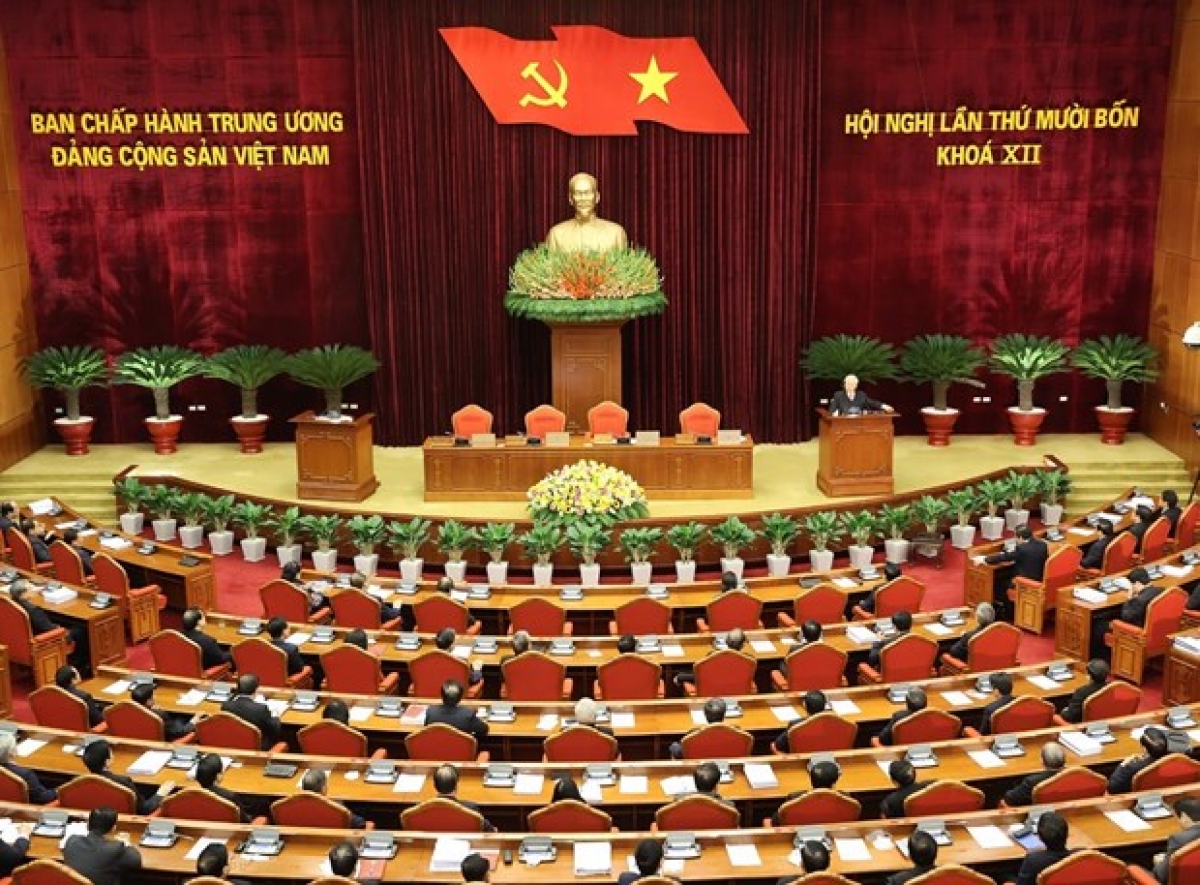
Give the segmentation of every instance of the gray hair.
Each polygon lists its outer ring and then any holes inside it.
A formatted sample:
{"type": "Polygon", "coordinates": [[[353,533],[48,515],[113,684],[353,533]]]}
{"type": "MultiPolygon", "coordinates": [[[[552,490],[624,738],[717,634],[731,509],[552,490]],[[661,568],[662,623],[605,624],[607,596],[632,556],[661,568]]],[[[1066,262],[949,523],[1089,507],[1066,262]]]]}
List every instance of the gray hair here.
{"type": "Polygon", "coordinates": [[[574,711],[576,720],[581,724],[592,725],[595,723],[597,714],[597,704],[591,697],[583,697],[577,703],[574,711]]]}
{"type": "Polygon", "coordinates": [[[0,763],[4,763],[8,762],[12,755],[16,745],[16,738],[10,733],[0,734],[0,763]]]}
{"type": "Polygon", "coordinates": [[[978,623],[981,627],[989,625],[995,622],[996,618],[996,612],[994,606],[988,602],[982,602],[976,607],[975,616],[978,623]]]}

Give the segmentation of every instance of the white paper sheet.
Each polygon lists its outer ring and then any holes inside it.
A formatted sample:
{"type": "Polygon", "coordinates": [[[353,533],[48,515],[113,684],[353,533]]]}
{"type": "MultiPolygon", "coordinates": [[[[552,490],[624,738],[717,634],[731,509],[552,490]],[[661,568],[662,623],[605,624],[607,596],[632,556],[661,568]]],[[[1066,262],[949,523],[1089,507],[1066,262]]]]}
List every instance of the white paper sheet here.
{"type": "Polygon", "coordinates": [[[103,688],[101,693],[112,695],[118,695],[128,693],[132,685],[131,681],[122,679],[113,682],[103,688]]]}
{"type": "Polygon", "coordinates": [[[266,705],[273,716],[278,717],[282,715],[289,708],[289,700],[280,698],[271,698],[266,701],[266,705]]]}
{"type": "Polygon", "coordinates": [[[835,713],[841,716],[846,716],[856,714],[861,711],[857,704],[852,700],[841,698],[843,699],[834,699],[829,701],[830,709],[835,713]]]}
{"type": "Polygon", "coordinates": [[[132,542],[125,538],[118,536],[111,536],[113,537],[103,538],[99,542],[101,546],[114,550],[122,550],[133,546],[132,542]]]}
{"type": "Polygon", "coordinates": [[[858,587],[858,585],[853,579],[843,576],[839,576],[832,579],[832,583],[836,586],[842,589],[854,589],[858,587]]]}
{"type": "Polygon", "coordinates": [[[681,658],[686,655],[682,646],[676,643],[662,643],[661,648],[661,652],[664,657],[673,658],[681,658]]]}
{"type": "Polygon", "coordinates": [[[643,795],[648,793],[648,775],[621,774],[619,779],[618,792],[623,795],[643,795]]]}
{"type": "Polygon", "coordinates": [[[1125,832],[1129,833],[1143,831],[1152,829],[1152,825],[1138,816],[1129,809],[1118,809],[1103,812],[1112,822],[1125,832]]]}
{"type": "Polygon", "coordinates": [[[585,779],[580,787],[580,794],[585,802],[594,803],[598,803],[604,801],[603,789],[599,782],[589,779],[585,779]]]}
{"type": "Polygon", "coordinates": [[[285,638],[285,642],[294,647],[298,648],[308,642],[311,639],[312,633],[303,631],[295,631],[285,638]]]}
{"type": "Polygon", "coordinates": [[[1047,691],[1053,691],[1057,690],[1059,683],[1043,674],[1036,674],[1028,677],[1028,682],[1038,688],[1047,691]]]}
{"type": "Polygon", "coordinates": [[[924,629],[933,634],[939,636],[947,636],[953,633],[953,629],[939,622],[935,621],[924,624],[924,629]]]}
{"type": "Polygon", "coordinates": [[[16,745],[15,751],[18,757],[25,758],[32,755],[43,747],[47,745],[48,741],[34,738],[25,738],[16,745]]]}
{"type": "Polygon", "coordinates": [[[943,699],[950,705],[955,707],[970,706],[972,702],[970,697],[962,691],[954,690],[950,691],[941,692],[943,699]]]}
{"type": "Polygon", "coordinates": [[[847,638],[858,644],[873,644],[878,638],[875,632],[868,628],[857,625],[852,625],[847,628],[846,632],[847,638]]]}
{"type": "Polygon", "coordinates": [[[756,846],[752,843],[731,844],[727,842],[725,846],[730,865],[734,867],[757,867],[762,865],[762,861],[756,846]]]}
{"type": "Polygon", "coordinates": [[[982,749],[980,750],[967,750],[968,756],[979,765],[982,769],[992,769],[1006,766],[1006,761],[989,749],[982,749]]]}
{"type": "Polygon", "coordinates": [[[359,705],[355,705],[350,708],[349,715],[350,722],[366,722],[372,715],[375,708],[359,705]]]}
{"type": "Polygon", "coordinates": [[[801,718],[800,714],[794,707],[788,706],[771,706],[769,708],[773,715],[781,722],[787,724],[801,718]]]}
{"type": "Polygon", "coordinates": [[[630,711],[611,712],[611,726],[615,729],[630,729],[636,727],[636,717],[634,712],[630,711]]]}
{"type": "Polygon", "coordinates": [[[573,860],[574,872],[576,876],[592,876],[607,875],[611,873],[612,866],[611,843],[599,841],[592,842],[578,841],[574,843],[573,860]]]}
{"type": "Polygon", "coordinates": [[[749,641],[751,647],[757,654],[774,654],[777,650],[775,645],[770,639],[753,639],[749,641]]]}
{"type": "Polygon", "coordinates": [[[1102,604],[1108,599],[1107,595],[1097,590],[1086,587],[1077,587],[1072,592],[1074,597],[1083,601],[1094,604],[1102,604]]]}
{"type": "Polygon", "coordinates": [[[1083,537],[1095,534],[1095,530],[1090,528],[1076,527],[1072,527],[1067,530],[1067,534],[1083,537]]]}
{"type": "Polygon", "coordinates": [[[131,763],[127,770],[128,774],[132,776],[153,776],[160,772],[172,756],[172,750],[148,750],[131,763]]]}
{"type": "Polygon", "coordinates": [[[447,837],[439,837],[435,843],[430,862],[430,872],[459,872],[463,858],[472,851],[469,840],[447,837]]]}
{"type": "Polygon", "coordinates": [[[1161,567],[1164,574],[1176,578],[1183,578],[1189,575],[1194,568],[1190,565],[1165,565],[1161,567]]]}
{"type": "Polygon", "coordinates": [[[840,859],[847,862],[856,861],[870,861],[872,856],[869,848],[864,839],[854,838],[834,838],[834,845],[840,859]]]}
{"type": "Polygon", "coordinates": [[[471,656],[473,652],[473,645],[455,645],[452,650],[452,655],[456,658],[464,660],[468,660],[471,656]]]}
{"type": "Polygon", "coordinates": [[[550,731],[557,727],[559,719],[556,713],[544,713],[540,715],[536,726],[538,730],[545,731],[550,731]]]}
{"type": "Polygon", "coordinates": [[[692,723],[698,726],[702,726],[707,723],[707,719],[703,710],[704,709],[692,709],[690,712],[692,723]]]}
{"type": "Polygon", "coordinates": [[[201,689],[192,688],[178,697],[177,703],[182,706],[194,707],[200,705],[206,698],[207,692],[201,689]]]}
{"type": "Polygon", "coordinates": [[[427,774],[418,772],[401,772],[398,777],[392,790],[397,793],[418,793],[423,789],[427,779],[427,774]]]}
{"type": "Polygon", "coordinates": [[[1009,848],[1012,844],[1011,840],[999,827],[992,825],[979,825],[975,826],[967,826],[966,829],[981,849],[1002,849],[1009,848]]]}
{"type": "Polygon", "coordinates": [[[694,778],[691,774],[685,775],[673,776],[661,779],[661,786],[664,793],[671,797],[691,794],[696,791],[694,778]]]}
{"type": "Polygon", "coordinates": [[[545,780],[545,775],[539,772],[518,771],[515,776],[513,790],[515,795],[539,795],[542,791],[545,780]]]}
{"type": "Polygon", "coordinates": [[[778,787],[779,783],[775,771],[769,763],[748,763],[744,763],[744,773],[751,787],[755,789],[769,789],[778,787]]]}
{"type": "Polygon", "coordinates": [[[206,847],[211,844],[227,844],[227,840],[223,839],[206,837],[199,837],[192,848],[186,853],[185,858],[189,860],[196,860],[206,847]]]}

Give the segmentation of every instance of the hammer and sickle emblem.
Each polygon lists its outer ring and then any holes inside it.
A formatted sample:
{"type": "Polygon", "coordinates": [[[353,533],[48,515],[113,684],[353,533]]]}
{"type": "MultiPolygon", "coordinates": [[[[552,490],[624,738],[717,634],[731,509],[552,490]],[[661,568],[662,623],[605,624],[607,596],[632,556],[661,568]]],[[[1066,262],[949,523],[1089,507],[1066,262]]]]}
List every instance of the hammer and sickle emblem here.
{"type": "Polygon", "coordinates": [[[544,96],[536,96],[527,92],[521,99],[519,103],[522,108],[531,104],[540,107],[549,107],[553,105],[563,108],[567,106],[566,92],[569,85],[569,81],[567,73],[561,64],[555,59],[554,63],[559,73],[559,81],[557,86],[553,85],[540,73],[538,61],[531,62],[521,71],[521,77],[525,79],[532,79],[544,92],[544,96]]]}

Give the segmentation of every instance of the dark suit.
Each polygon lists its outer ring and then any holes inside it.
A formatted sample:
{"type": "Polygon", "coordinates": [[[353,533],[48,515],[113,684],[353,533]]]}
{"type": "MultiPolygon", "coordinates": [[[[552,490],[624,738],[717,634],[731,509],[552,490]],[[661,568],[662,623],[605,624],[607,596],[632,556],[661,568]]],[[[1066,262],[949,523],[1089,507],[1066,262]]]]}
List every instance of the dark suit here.
{"type": "Polygon", "coordinates": [[[883,409],[883,403],[870,397],[860,389],[856,389],[854,396],[850,397],[843,388],[835,393],[831,400],[829,410],[833,415],[845,415],[854,410],[858,412],[871,411],[877,411],[883,409]]]}
{"type": "Polygon", "coordinates": [[[92,552],[76,544],[72,544],[71,547],[79,556],[84,575],[89,576],[93,575],[92,552]]]}
{"type": "Polygon", "coordinates": [[[894,636],[874,642],[868,654],[868,664],[874,668],[879,668],[881,664],[881,658],[882,650],[908,633],[897,632],[894,636]]]}
{"type": "Polygon", "coordinates": [[[75,686],[65,689],[70,694],[82,700],[86,704],[88,713],[89,725],[94,727],[104,721],[103,710],[102,706],[87,692],[75,686]]]}
{"type": "Polygon", "coordinates": [[[1148,606],[1150,602],[1163,592],[1163,588],[1152,585],[1147,585],[1135,596],[1124,603],[1121,608],[1120,620],[1139,627],[1144,627],[1148,606]]]}
{"type": "Polygon", "coordinates": [[[199,647],[202,653],[202,667],[206,669],[230,663],[232,659],[230,652],[222,647],[217,641],[200,630],[183,630],[184,637],[193,642],[199,647]]]}
{"type": "Polygon", "coordinates": [[[23,865],[26,861],[26,856],[30,841],[24,837],[16,839],[12,844],[0,840],[0,876],[7,876],[17,867],[23,865]]]}
{"type": "Polygon", "coordinates": [[[114,839],[89,834],[70,836],[63,849],[63,859],[67,866],[79,873],[96,885],[121,885],[123,873],[142,868],[142,858],[137,849],[114,839]]]}
{"type": "Polygon", "coordinates": [[[893,745],[894,741],[894,728],[902,721],[914,714],[906,708],[892,714],[890,718],[878,735],[880,742],[888,746],[893,745]]]}
{"type": "Polygon", "coordinates": [[[932,866],[919,866],[911,869],[895,873],[886,879],[884,885],[902,885],[920,876],[930,872],[936,867],[932,866]]]}
{"type": "Polygon", "coordinates": [[[28,614],[31,631],[34,636],[57,629],[57,626],[43,609],[29,602],[25,599],[20,599],[17,604],[28,614]]]}
{"type": "Polygon", "coordinates": [[[1010,694],[1000,696],[995,700],[986,705],[981,712],[980,724],[978,729],[981,735],[988,735],[992,733],[992,728],[991,721],[994,714],[1005,707],[1014,700],[1014,696],[1010,694]]]}
{"type": "Polygon", "coordinates": [[[1190,611],[1195,611],[1200,609],[1200,583],[1198,583],[1191,591],[1187,601],[1185,604],[1185,608],[1190,611]]]}
{"type": "Polygon", "coordinates": [[[1106,535],[1093,542],[1089,545],[1080,562],[1080,568],[1097,570],[1101,569],[1105,553],[1108,547],[1116,537],[1116,535],[1106,535]]]}
{"type": "Polygon", "coordinates": [[[1176,538],[1178,523],[1183,511],[1179,506],[1164,508],[1158,515],[1167,518],[1170,524],[1169,534],[1172,539],[1176,538]]]}
{"type": "Polygon", "coordinates": [[[152,708],[146,708],[163,722],[165,740],[174,741],[194,731],[194,726],[189,717],[184,715],[152,708]]]}
{"type": "Polygon", "coordinates": [[[253,697],[246,695],[235,695],[222,705],[222,711],[231,713],[249,723],[258,727],[262,735],[263,749],[267,749],[279,740],[280,730],[280,722],[278,718],[272,715],[266,704],[256,701],[253,697]]]}
{"type": "Polygon", "coordinates": [[[270,641],[273,646],[283,651],[286,656],[286,669],[288,677],[294,675],[302,671],[306,665],[297,647],[281,639],[272,639],[270,641]]]}
{"type": "Polygon", "coordinates": [[[236,793],[218,785],[214,785],[204,789],[220,798],[230,802],[239,809],[242,823],[250,823],[251,817],[243,805],[241,797],[236,793]]]}
{"type": "Polygon", "coordinates": [[[1045,541],[1036,537],[1026,541],[1018,542],[1012,551],[1005,551],[986,557],[987,564],[1011,564],[1013,568],[1011,579],[1022,578],[1040,582],[1043,578],[1045,566],[1049,556],[1049,548],[1045,541]]]}
{"type": "Polygon", "coordinates": [[[1109,794],[1127,793],[1132,791],[1134,777],[1141,771],[1157,761],[1148,755],[1142,755],[1122,762],[1109,777],[1108,790],[1109,794]]]}
{"type": "Polygon", "coordinates": [[[28,539],[33,552],[36,563],[44,563],[52,561],[47,542],[42,538],[29,534],[28,539]]]}
{"type": "Polygon", "coordinates": [[[475,710],[469,707],[435,704],[428,707],[425,721],[426,725],[441,723],[449,725],[458,730],[471,735],[481,742],[489,735],[489,725],[479,718],[475,710]]]}
{"type": "Polygon", "coordinates": [[[1072,854],[1072,850],[1053,850],[1045,849],[1030,852],[1024,859],[1019,870],[1016,881],[1016,885],[1036,885],[1037,879],[1041,872],[1072,854]]]}
{"type": "Polygon", "coordinates": [[[896,789],[882,800],[880,807],[882,817],[889,818],[904,817],[904,802],[912,794],[929,785],[929,784],[918,780],[907,786],[896,789]]]}
{"type": "Polygon", "coordinates": [[[950,648],[948,653],[953,657],[961,661],[966,661],[969,654],[969,643],[971,639],[985,628],[983,627],[976,627],[961,636],[950,648]]]}
{"type": "Polygon", "coordinates": [[[1033,804],[1033,791],[1041,783],[1059,772],[1054,770],[1046,770],[1028,775],[1004,794],[1004,801],[1011,806],[1027,806],[1033,804]]]}
{"type": "Polygon", "coordinates": [[[24,780],[28,788],[28,795],[30,804],[43,805],[55,800],[57,796],[57,791],[42,784],[36,772],[10,761],[3,764],[4,768],[24,780]]]}
{"type": "Polygon", "coordinates": [[[456,803],[463,807],[480,815],[483,819],[483,830],[486,832],[496,832],[496,828],[486,817],[483,813],[479,804],[469,801],[461,799],[453,795],[447,795],[439,793],[438,798],[446,799],[456,803]]]}
{"type": "Polygon", "coordinates": [[[1152,522],[1144,522],[1139,519],[1127,529],[1128,533],[1133,536],[1136,540],[1134,551],[1136,553],[1140,553],[1144,536],[1152,522]]]}
{"type": "Polygon", "coordinates": [[[1091,682],[1074,690],[1067,704],[1062,710],[1061,715],[1068,723],[1079,723],[1083,721],[1084,709],[1084,703],[1093,695],[1105,687],[1105,683],[1091,682]]]}
{"type": "Polygon", "coordinates": [[[154,811],[161,803],[162,798],[156,794],[157,788],[153,785],[147,785],[142,788],[130,777],[105,770],[98,775],[133,792],[137,800],[137,813],[145,815],[154,811]]]}
{"type": "Polygon", "coordinates": [[[1163,858],[1156,864],[1153,871],[1155,876],[1162,885],[1167,885],[1169,877],[1169,866],[1172,855],[1183,847],[1200,838],[1200,823],[1169,836],[1163,858]]]}

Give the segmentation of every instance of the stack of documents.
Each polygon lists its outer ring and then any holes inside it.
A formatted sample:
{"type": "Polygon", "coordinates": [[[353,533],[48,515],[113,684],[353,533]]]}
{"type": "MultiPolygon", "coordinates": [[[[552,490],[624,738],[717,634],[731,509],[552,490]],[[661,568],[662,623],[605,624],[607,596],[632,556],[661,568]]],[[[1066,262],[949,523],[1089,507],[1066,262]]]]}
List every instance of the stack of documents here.
{"type": "Polygon", "coordinates": [[[462,860],[471,852],[471,846],[468,840],[445,837],[438,837],[431,857],[430,866],[430,872],[460,872],[462,860]]]}
{"type": "Polygon", "coordinates": [[[1099,755],[1102,750],[1102,744],[1082,732],[1062,732],[1059,737],[1059,743],[1081,756],[1090,756],[1099,755]]]}
{"type": "Polygon", "coordinates": [[[612,865],[611,844],[607,842],[574,842],[574,872],[576,876],[606,876],[612,873],[612,865]]]}
{"type": "Polygon", "coordinates": [[[689,774],[662,778],[661,783],[663,791],[666,795],[674,797],[678,796],[687,795],[696,792],[694,776],[689,774]]]}
{"type": "Polygon", "coordinates": [[[751,787],[757,789],[768,789],[778,787],[779,783],[776,775],[770,763],[745,763],[744,772],[751,787]]]}
{"type": "Polygon", "coordinates": [[[152,776],[158,774],[172,757],[172,750],[150,750],[145,752],[130,764],[127,773],[132,776],[152,776]]]}

